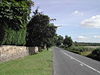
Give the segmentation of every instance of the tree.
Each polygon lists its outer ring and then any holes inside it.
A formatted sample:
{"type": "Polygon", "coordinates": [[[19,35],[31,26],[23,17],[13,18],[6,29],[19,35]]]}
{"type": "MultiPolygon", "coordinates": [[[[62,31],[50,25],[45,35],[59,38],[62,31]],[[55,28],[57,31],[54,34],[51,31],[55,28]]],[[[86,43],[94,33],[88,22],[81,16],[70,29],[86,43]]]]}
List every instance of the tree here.
{"type": "Polygon", "coordinates": [[[73,43],[72,39],[70,38],[72,37],[65,36],[65,38],[63,42],[63,45],[66,47],[70,47],[73,43]]]}
{"type": "Polygon", "coordinates": [[[92,53],[88,56],[93,58],[99,60],[100,60],[100,48],[96,48],[96,49],[92,51],[92,53]]]}
{"type": "Polygon", "coordinates": [[[17,45],[25,45],[26,41],[26,26],[28,22],[29,16],[31,9],[30,9],[33,2],[30,0],[24,0],[26,1],[22,0],[3,0],[1,4],[0,2],[0,31],[1,31],[0,33],[4,32],[2,33],[4,34],[0,34],[0,37],[3,37],[1,38],[0,39],[0,44],[4,44],[17,45]]]}
{"type": "Polygon", "coordinates": [[[54,37],[52,36],[54,36],[56,31],[56,27],[52,24],[50,24],[50,19],[48,15],[45,15],[40,12],[38,12],[38,8],[37,8],[34,13],[34,15],[27,26],[27,34],[28,32],[27,39],[27,46],[37,46],[44,47],[45,45],[49,47],[50,43],[50,39],[54,37]]]}
{"type": "Polygon", "coordinates": [[[56,31],[57,27],[53,25],[55,24],[51,23],[47,26],[47,27],[44,33],[45,35],[44,36],[45,40],[44,41],[44,45],[48,46],[47,47],[47,48],[53,46],[54,44],[54,38],[56,34],[56,31]]]}
{"type": "Polygon", "coordinates": [[[63,43],[63,36],[59,35],[57,37],[56,44],[57,46],[61,46],[63,43]]]}

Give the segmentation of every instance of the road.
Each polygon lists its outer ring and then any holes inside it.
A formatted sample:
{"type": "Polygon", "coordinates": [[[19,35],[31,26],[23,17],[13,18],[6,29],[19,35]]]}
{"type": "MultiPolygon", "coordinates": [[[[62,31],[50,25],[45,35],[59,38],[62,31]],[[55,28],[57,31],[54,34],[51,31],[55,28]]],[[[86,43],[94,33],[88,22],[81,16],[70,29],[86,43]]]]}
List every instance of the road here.
{"type": "Polygon", "coordinates": [[[60,48],[55,47],[53,51],[54,54],[53,59],[54,72],[53,75],[100,75],[100,62],[86,57],[80,55],[67,51],[64,50],[60,48]]]}

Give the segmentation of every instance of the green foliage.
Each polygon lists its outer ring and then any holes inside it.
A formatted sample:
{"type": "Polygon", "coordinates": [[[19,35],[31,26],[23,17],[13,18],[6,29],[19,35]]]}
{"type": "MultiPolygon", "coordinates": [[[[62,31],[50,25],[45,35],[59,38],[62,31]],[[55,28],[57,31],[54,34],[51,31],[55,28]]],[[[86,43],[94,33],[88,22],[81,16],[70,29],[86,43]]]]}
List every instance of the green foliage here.
{"type": "MultiPolygon", "coordinates": [[[[41,46],[42,44],[43,38],[45,34],[43,33],[46,32],[45,29],[49,23],[49,17],[47,15],[43,15],[41,14],[39,15],[34,15],[33,17],[27,26],[27,30],[28,34],[27,39],[27,45],[30,46],[41,46]]],[[[44,37],[44,39],[45,39],[45,38],[44,37]]]]}
{"type": "Polygon", "coordinates": [[[100,61],[100,48],[96,48],[90,55],[87,56],[89,57],[100,61]]]}
{"type": "Polygon", "coordinates": [[[9,61],[8,62],[0,63],[0,75],[52,75],[52,63],[53,65],[52,60],[52,51],[48,51],[44,50],[44,51],[40,53],[35,55],[27,56],[23,58],[18,59],[9,61]]]}
{"type": "Polygon", "coordinates": [[[93,59],[98,60],[100,61],[100,48],[94,48],[82,46],[72,46],[64,49],[72,52],[75,53],[86,56],[93,59]]]}
{"type": "Polygon", "coordinates": [[[17,2],[14,0],[10,0],[6,1],[7,0],[3,1],[0,5],[0,9],[1,7],[0,11],[1,13],[0,14],[0,18],[1,24],[6,25],[10,28],[15,29],[13,30],[18,30],[23,27],[24,27],[23,24],[24,23],[28,22],[27,21],[27,19],[29,12],[28,13],[29,9],[29,6],[28,6],[26,1],[21,1],[17,2]]]}
{"type": "Polygon", "coordinates": [[[64,48],[67,50],[75,53],[80,54],[83,52],[89,51],[93,51],[93,48],[89,48],[80,46],[71,46],[73,47],[64,48]]]}
{"type": "Polygon", "coordinates": [[[74,45],[79,46],[100,46],[100,43],[91,43],[79,42],[74,42],[74,45]]]}
{"type": "Polygon", "coordinates": [[[54,25],[55,24],[51,23],[47,26],[46,31],[44,37],[45,39],[43,41],[45,46],[45,43],[47,47],[50,47],[54,45],[56,43],[54,42],[55,40],[56,28],[58,27],[54,26],[54,25]]]}
{"type": "Polygon", "coordinates": [[[27,40],[27,45],[30,46],[46,46],[44,45],[49,46],[51,45],[51,38],[53,38],[55,34],[56,30],[56,27],[52,24],[50,24],[50,17],[49,19],[48,15],[45,15],[37,11],[39,10],[37,8],[34,13],[34,15],[31,20],[27,26],[27,33],[28,31],[27,40]]]}
{"type": "Polygon", "coordinates": [[[0,44],[8,44],[21,45],[25,45],[26,30],[26,26],[28,21],[29,15],[31,10],[30,9],[32,2],[31,0],[24,0],[26,1],[20,0],[22,1],[16,0],[3,0],[1,4],[0,5],[0,30],[2,34],[0,34],[0,44]]]}
{"type": "Polygon", "coordinates": [[[15,31],[9,28],[10,29],[6,29],[6,32],[5,37],[3,43],[3,44],[8,45],[25,45],[26,43],[26,29],[20,29],[19,31],[15,31]]]}
{"type": "Polygon", "coordinates": [[[100,57],[100,48],[98,48],[96,49],[92,52],[92,54],[100,57]]]}
{"type": "Polygon", "coordinates": [[[4,26],[0,24],[0,46],[2,44],[5,34],[4,26]]]}
{"type": "Polygon", "coordinates": [[[64,38],[63,40],[63,36],[59,35],[56,35],[56,44],[57,46],[61,46],[63,43],[64,38]]]}
{"type": "Polygon", "coordinates": [[[65,47],[69,47],[72,46],[73,42],[71,38],[72,37],[65,36],[65,40],[64,38],[63,44],[65,47]]]}

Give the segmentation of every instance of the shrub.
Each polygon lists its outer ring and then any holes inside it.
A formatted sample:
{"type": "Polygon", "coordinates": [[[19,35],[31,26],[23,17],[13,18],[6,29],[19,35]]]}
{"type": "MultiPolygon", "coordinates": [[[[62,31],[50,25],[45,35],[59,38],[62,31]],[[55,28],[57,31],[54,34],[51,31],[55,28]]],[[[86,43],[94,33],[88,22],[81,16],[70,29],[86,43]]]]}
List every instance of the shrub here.
{"type": "Polygon", "coordinates": [[[96,48],[92,53],[93,55],[98,56],[100,57],[100,48],[96,48]]]}
{"type": "Polygon", "coordinates": [[[71,46],[73,47],[65,48],[65,49],[72,52],[79,54],[81,54],[81,52],[83,52],[93,50],[92,48],[89,48],[81,46],[71,46]]]}
{"type": "Polygon", "coordinates": [[[31,11],[30,7],[31,9],[32,0],[28,0],[24,1],[20,0],[22,1],[18,0],[20,1],[16,0],[2,0],[2,3],[0,3],[0,45],[4,45],[2,44],[7,45],[25,45],[26,43],[26,32],[27,28],[26,28],[30,12],[31,12],[31,11]]]}
{"type": "Polygon", "coordinates": [[[87,56],[91,58],[92,58],[96,60],[100,60],[100,48],[96,48],[90,55],[87,56]]]}

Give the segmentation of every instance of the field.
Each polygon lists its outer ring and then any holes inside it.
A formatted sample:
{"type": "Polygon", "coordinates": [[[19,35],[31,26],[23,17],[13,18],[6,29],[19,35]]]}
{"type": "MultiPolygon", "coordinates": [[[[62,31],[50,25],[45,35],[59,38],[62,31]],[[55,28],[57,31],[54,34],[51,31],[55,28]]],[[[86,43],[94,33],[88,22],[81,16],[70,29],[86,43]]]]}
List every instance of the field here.
{"type": "Polygon", "coordinates": [[[100,48],[100,46],[83,46],[86,48],[90,48],[91,49],[92,47],[92,50],[86,51],[85,52],[81,52],[81,55],[86,56],[90,55],[94,49],[99,48],[100,48]]]}
{"type": "Polygon", "coordinates": [[[25,58],[21,58],[16,60],[8,61],[9,62],[0,63],[0,75],[52,75],[52,52],[50,49],[49,51],[45,50],[44,51],[35,55],[27,56],[25,58]]]}
{"type": "Polygon", "coordinates": [[[68,48],[65,48],[65,49],[74,53],[80,54],[81,55],[86,56],[93,59],[98,60],[100,61],[100,46],[72,46],[68,48]]]}
{"type": "Polygon", "coordinates": [[[91,54],[93,50],[94,51],[96,48],[100,48],[100,46],[71,46],[73,47],[65,48],[65,49],[72,52],[85,56],[87,56],[91,54]]]}
{"type": "Polygon", "coordinates": [[[100,46],[85,46],[83,47],[90,48],[94,48],[92,49],[100,48],[100,46]]]}
{"type": "Polygon", "coordinates": [[[84,56],[87,56],[91,54],[93,52],[91,51],[87,51],[79,53],[84,56]]]}
{"type": "Polygon", "coordinates": [[[81,55],[86,56],[90,55],[94,49],[99,48],[100,48],[100,46],[84,46],[82,47],[93,49],[88,51],[82,52],[81,51],[81,55]]]}

